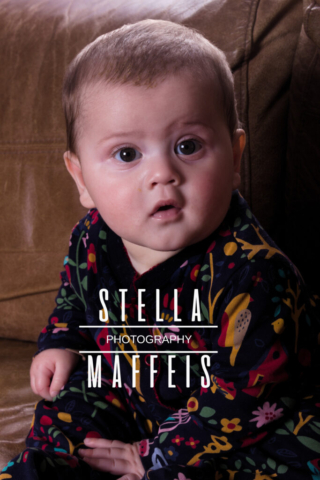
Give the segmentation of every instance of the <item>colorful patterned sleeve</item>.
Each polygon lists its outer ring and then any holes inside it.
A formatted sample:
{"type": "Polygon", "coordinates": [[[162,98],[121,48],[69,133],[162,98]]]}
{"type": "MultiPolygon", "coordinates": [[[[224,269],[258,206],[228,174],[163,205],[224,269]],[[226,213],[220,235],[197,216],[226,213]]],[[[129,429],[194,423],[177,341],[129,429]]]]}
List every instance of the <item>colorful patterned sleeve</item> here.
{"type": "Polygon", "coordinates": [[[93,254],[88,246],[88,242],[89,237],[88,232],[96,217],[93,216],[96,210],[88,212],[90,213],[74,227],[71,234],[69,244],[69,254],[65,259],[64,264],[65,270],[60,274],[61,284],[56,300],[56,306],[50,317],[47,325],[42,331],[38,340],[38,353],[46,349],[53,348],[69,349],[78,352],[81,350],[94,350],[96,345],[88,329],[82,328],[87,324],[90,319],[90,312],[88,312],[86,300],[87,299],[88,279],[88,270],[96,263],[92,261],[93,254]]]}
{"type": "Polygon", "coordinates": [[[38,339],[38,353],[44,350],[51,348],[69,349],[78,352],[81,350],[88,350],[88,343],[94,350],[94,345],[92,338],[87,331],[79,326],[86,324],[86,315],[82,304],[69,282],[65,271],[60,274],[62,283],[56,298],[56,306],[49,319],[48,325],[42,330],[38,339]]]}
{"type": "Polygon", "coordinates": [[[214,298],[201,298],[206,304],[215,305],[212,321],[218,328],[210,330],[210,335],[199,329],[199,333],[206,342],[206,349],[219,352],[211,355],[210,385],[199,386],[191,395],[184,407],[165,420],[160,426],[155,438],[141,441],[140,454],[146,470],[174,464],[204,468],[216,458],[257,442],[290,416],[295,403],[303,388],[303,380],[316,348],[316,342],[312,339],[309,298],[293,268],[286,259],[270,260],[255,258],[255,262],[247,262],[237,269],[221,291],[213,293],[214,298]],[[167,453],[173,449],[172,458],[167,453]]]}

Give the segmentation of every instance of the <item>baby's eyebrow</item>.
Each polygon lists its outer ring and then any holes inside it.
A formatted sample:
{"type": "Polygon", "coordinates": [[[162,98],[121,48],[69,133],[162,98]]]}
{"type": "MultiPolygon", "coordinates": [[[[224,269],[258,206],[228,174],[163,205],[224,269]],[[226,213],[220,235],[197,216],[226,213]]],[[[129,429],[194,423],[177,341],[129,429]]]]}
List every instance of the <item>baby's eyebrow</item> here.
{"type": "Polygon", "coordinates": [[[215,130],[213,126],[211,124],[200,121],[194,120],[196,121],[183,121],[179,124],[181,125],[184,126],[199,126],[201,127],[212,131],[215,132],[215,130]]]}
{"type": "Polygon", "coordinates": [[[181,123],[185,125],[206,125],[203,122],[195,120],[196,121],[182,121],[181,123]]]}
{"type": "Polygon", "coordinates": [[[128,136],[138,135],[142,133],[139,131],[129,131],[127,132],[121,132],[113,133],[109,135],[104,137],[100,140],[99,140],[98,144],[100,144],[112,139],[117,138],[130,137],[128,136]]]}
{"type": "Polygon", "coordinates": [[[196,121],[182,121],[181,124],[184,125],[196,125],[202,126],[206,128],[212,128],[212,126],[207,123],[200,121],[194,120],[196,121]]]}
{"type": "MultiPolygon", "coordinates": [[[[143,135],[143,132],[138,130],[134,130],[130,131],[125,131],[115,132],[108,135],[99,140],[98,145],[100,145],[108,141],[113,140],[119,138],[124,138],[132,136],[139,136],[143,135]]],[[[197,126],[204,128],[213,132],[216,132],[213,126],[207,123],[201,121],[195,120],[186,120],[184,121],[173,122],[167,129],[174,129],[174,127],[197,126]]]]}

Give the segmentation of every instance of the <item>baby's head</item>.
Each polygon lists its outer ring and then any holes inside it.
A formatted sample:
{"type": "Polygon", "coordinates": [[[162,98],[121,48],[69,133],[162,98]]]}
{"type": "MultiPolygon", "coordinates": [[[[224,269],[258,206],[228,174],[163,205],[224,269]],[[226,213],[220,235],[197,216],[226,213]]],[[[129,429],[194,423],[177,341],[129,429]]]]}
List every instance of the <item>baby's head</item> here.
{"type": "Polygon", "coordinates": [[[240,162],[244,144],[244,132],[238,128],[238,120],[235,102],[232,75],[223,53],[199,34],[190,29],[170,22],[147,20],[132,25],[128,25],[100,37],[81,51],[70,66],[65,79],[63,100],[67,124],[68,149],[64,156],[67,167],[78,187],[81,203],[88,208],[96,207],[105,221],[123,240],[133,264],[140,273],[171,256],[187,246],[205,238],[219,226],[228,210],[232,192],[240,183],[240,162]]]}

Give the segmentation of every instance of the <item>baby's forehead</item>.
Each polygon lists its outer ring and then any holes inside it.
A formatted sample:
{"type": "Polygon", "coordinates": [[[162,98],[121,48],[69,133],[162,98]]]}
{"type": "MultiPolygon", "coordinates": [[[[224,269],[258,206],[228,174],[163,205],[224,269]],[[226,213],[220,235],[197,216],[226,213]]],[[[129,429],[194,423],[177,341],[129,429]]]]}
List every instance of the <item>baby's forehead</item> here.
{"type": "Polygon", "coordinates": [[[178,81],[182,90],[186,86],[205,92],[209,98],[215,97],[220,98],[223,90],[223,86],[216,77],[209,78],[204,76],[199,76],[197,72],[184,68],[175,72],[171,72],[147,81],[139,82],[138,78],[135,82],[118,82],[106,80],[98,78],[94,81],[86,85],[83,85],[81,95],[82,103],[88,106],[96,101],[96,98],[105,94],[107,95],[116,90],[120,93],[125,92],[135,87],[139,88],[139,97],[142,101],[149,98],[151,92],[160,95],[164,95],[160,87],[166,82],[171,80],[178,81]]]}
{"type": "MultiPolygon", "coordinates": [[[[169,135],[180,132],[188,126],[189,130],[202,127],[213,129],[219,123],[227,123],[221,92],[210,80],[197,77],[189,73],[180,72],[162,77],[151,85],[138,84],[131,82],[121,82],[99,81],[88,85],[83,90],[81,97],[82,98],[76,121],[78,145],[88,137],[88,131],[94,132],[94,138],[120,138],[129,137],[139,132],[140,138],[165,138],[169,135]]],[[[103,143],[100,139],[98,144],[103,143]]]]}

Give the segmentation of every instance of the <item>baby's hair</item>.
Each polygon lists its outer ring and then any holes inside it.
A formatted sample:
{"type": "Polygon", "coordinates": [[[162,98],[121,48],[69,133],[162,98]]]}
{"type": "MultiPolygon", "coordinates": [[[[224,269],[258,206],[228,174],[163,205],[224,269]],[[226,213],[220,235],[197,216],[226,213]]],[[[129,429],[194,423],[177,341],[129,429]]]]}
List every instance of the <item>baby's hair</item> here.
{"type": "Polygon", "coordinates": [[[227,124],[232,138],[238,126],[238,121],[232,73],[223,52],[213,45],[199,33],[190,28],[168,21],[148,19],[132,24],[125,25],[120,28],[100,36],[81,51],[71,63],[66,73],[63,89],[63,105],[66,119],[67,137],[67,149],[76,154],[76,143],[79,132],[78,117],[81,110],[81,102],[87,87],[102,84],[130,84],[138,86],[154,87],[170,74],[175,74],[186,69],[198,78],[212,81],[213,87],[218,87],[227,124]]]}

